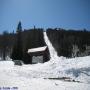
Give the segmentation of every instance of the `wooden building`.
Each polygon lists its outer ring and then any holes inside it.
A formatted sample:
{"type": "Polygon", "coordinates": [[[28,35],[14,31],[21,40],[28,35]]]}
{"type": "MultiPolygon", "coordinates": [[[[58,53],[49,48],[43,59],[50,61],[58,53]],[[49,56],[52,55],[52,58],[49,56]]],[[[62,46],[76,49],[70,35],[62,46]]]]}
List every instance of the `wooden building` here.
{"type": "Polygon", "coordinates": [[[50,56],[49,51],[47,46],[42,46],[44,47],[40,47],[28,49],[28,53],[32,59],[32,64],[39,63],[43,63],[49,60],[50,58],[50,56]]]}

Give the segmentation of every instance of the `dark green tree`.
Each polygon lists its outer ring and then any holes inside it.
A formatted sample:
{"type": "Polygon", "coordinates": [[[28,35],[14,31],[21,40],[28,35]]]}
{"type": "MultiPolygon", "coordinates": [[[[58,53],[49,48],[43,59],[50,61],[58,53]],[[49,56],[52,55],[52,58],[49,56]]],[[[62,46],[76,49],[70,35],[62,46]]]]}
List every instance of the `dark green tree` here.
{"type": "Polygon", "coordinates": [[[13,60],[22,60],[23,56],[23,51],[22,38],[22,29],[21,22],[19,22],[17,27],[16,36],[16,42],[13,48],[12,54],[11,57],[13,60]]]}

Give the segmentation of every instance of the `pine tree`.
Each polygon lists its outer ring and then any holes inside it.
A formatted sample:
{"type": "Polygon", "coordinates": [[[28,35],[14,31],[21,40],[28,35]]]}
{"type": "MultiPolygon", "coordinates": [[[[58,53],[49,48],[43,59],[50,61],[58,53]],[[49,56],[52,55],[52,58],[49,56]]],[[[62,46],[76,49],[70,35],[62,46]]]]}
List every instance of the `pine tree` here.
{"type": "Polygon", "coordinates": [[[22,28],[21,23],[20,21],[17,27],[16,40],[15,47],[14,45],[11,57],[13,60],[22,60],[23,56],[23,52],[22,41],[22,28]]]}

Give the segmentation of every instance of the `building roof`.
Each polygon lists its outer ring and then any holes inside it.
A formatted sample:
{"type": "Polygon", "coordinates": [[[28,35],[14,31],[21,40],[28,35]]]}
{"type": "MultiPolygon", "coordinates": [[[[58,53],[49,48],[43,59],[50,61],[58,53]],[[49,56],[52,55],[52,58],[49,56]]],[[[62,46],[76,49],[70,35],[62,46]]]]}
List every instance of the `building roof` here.
{"type": "Polygon", "coordinates": [[[42,47],[35,48],[29,49],[28,48],[28,53],[36,52],[45,51],[47,47],[48,46],[44,46],[42,47]]]}

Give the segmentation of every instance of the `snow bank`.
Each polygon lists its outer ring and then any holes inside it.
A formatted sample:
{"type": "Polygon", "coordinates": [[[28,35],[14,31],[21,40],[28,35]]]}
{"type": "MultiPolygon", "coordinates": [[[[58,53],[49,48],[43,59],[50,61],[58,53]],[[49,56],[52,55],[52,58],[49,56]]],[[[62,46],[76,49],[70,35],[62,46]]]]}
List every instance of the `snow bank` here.
{"type": "Polygon", "coordinates": [[[0,61],[0,69],[9,68],[13,67],[14,66],[14,62],[12,61],[0,61]]]}

